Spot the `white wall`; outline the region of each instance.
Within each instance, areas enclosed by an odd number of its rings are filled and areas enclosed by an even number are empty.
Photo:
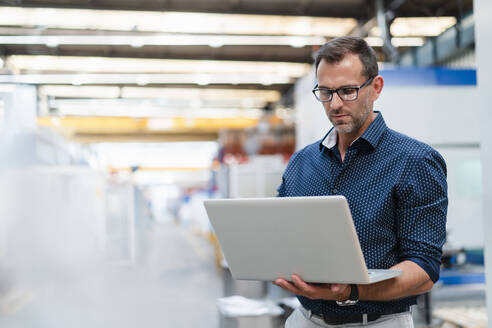
[[[489,16],[492,11],[492,2],[489,0],[474,0],[474,7],[476,44],[478,88],[478,102],[481,132],[481,147],[483,183],[483,209],[485,244],[485,257],[487,289],[487,302],[489,323],[492,318],[492,239],[492,224],[489,219],[492,217],[492,173],[490,169],[492,166],[492,121],[491,101],[492,79],[492,65],[490,60],[492,57],[492,21]]]
[[[469,249],[478,248],[483,248],[484,244],[483,227],[482,214],[482,185],[481,170],[480,149],[476,147],[464,148],[466,147],[435,147],[444,158],[447,164],[448,198],[449,200],[447,222],[447,242],[446,247],[451,248],[458,248],[465,247]]]
[[[27,85],[0,85],[0,98],[2,98],[4,102],[4,107],[5,113],[4,113],[6,125],[10,133],[24,132],[32,132],[36,127],[37,90],[35,86]]]
[[[385,86],[381,95],[375,104],[375,110],[381,111],[388,126],[393,129],[406,134],[424,142],[434,145],[447,144],[462,144],[479,143],[480,137],[480,123],[477,88],[473,86],[433,86],[417,87],[411,86],[397,87]],[[321,138],[332,126],[326,116],[322,106],[315,98],[311,91],[313,87],[314,74],[313,72],[298,81],[295,88],[295,107],[297,111],[297,150]]]
[[[375,104],[375,110],[381,111],[387,124],[391,128],[431,145],[437,149],[446,160],[448,168],[448,194],[449,198],[448,219],[448,247],[480,248],[484,246],[482,214],[481,172],[480,167],[480,122],[478,92],[475,86],[394,86],[386,85],[379,99]],[[314,84],[314,71],[311,74],[299,80],[295,89],[295,105],[297,112],[297,150],[321,138],[332,126],[325,114],[323,107],[315,98],[311,91]]]
[[[478,143],[480,138],[480,131],[478,127],[480,122],[476,87],[466,86],[433,86],[417,87],[413,86],[397,87],[385,86],[381,95],[375,105],[375,110],[381,110],[389,127],[427,143],[435,145],[449,143]]]

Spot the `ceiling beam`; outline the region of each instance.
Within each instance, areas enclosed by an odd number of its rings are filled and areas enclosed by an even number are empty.
[[[44,45],[6,45],[2,44],[6,55],[22,54],[27,55],[46,55],[69,56],[77,56],[137,58],[176,59],[215,60],[252,61],[266,61],[308,63],[312,62],[312,47],[293,48],[289,46],[224,46],[220,48],[212,48],[208,46],[145,46],[140,48],[136,48],[129,46],[86,46],[68,45],[51,48]]]
[[[119,0],[80,0],[74,1],[40,0],[1,0],[0,6],[16,6],[40,8],[62,8],[85,9],[122,10],[147,11],[201,12],[208,13],[241,14],[281,15],[292,16],[337,17],[354,17],[358,19],[362,19],[359,8],[363,4],[364,0],[311,1],[309,5],[303,5],[299,6],[299,0],[289,0],[280,6],[277,1],[244,1],[231,0],[224,5],[224,0],[209,0],[205,1],[197,0],[161,1],[147,0],[141,1]]]
[[[391,44],[391,36],[389,28],[389,21],[387,17],[389,13],[393,14],[392,10],[385,11],[384,4],[383,0],[375,0],[376,8],[376,15],[379,28],[381,32],[381,36],[383,40],[383,50],[387,58],[393,63],[397,63],[399,59],[399,54],[395,47]],[[400,6],[406,0],[396,0],[391,3],[399,2],[398,3]]]
[[[362,22],[349,34],[353,36],[364,37],[368,36],[371,29],[378,26],[377,5],[378,0],[374,0],[373,3],[374,12],[373,16]],[[384,12],[384,16],[387,22],[390,22],[396,17],[398,9],[402,7],[408,0],[394,0],[388,4]]]
[[[178,134],[166,133],[156,133],[150,134],[140,133],[118,134],[93,134],[77,133],[69,136],[70,140],[79,143],[85,144],[107,142],[172,142],[195,141],[216,141],[218,138],[218,132],[202,133],[193,133],[187,132]]]

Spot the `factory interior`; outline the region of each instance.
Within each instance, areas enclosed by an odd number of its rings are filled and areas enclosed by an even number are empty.
[[[321,139],[333,127],[313,93],[316,80],[314,60],[321,45],[339,36],[361,36],[376,52],[380,75],[384,77],[384,90],[375,104],[390,128],[434,147],[446,161],[449,202],[440,277],[429,292],[419,296],[411,311],[415,327],[487,327],[492,310],[492,286],[485,283],[492,278],[492,224],[492,173],[492,116],[488,99],[492,85],[492,44],[491,1],[485,0],[0,0],[0,292],[0,328],[128,328],[133,327],[280,328],[299,303],[295,295],[267,281],[236,280],[230,271],[203,204],[206,199],[276,197],[286,165],[295,152]]]

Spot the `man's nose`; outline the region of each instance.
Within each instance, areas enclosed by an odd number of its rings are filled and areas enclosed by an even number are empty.
[[[336,109],[340,108],[343,104],[343,102],[341,98],[340,97],[336,91],[335,93],[333,93],[332,99],[330,103],[329,104],[330,109]]]

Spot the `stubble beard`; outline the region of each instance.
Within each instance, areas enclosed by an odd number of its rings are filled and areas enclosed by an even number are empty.
[[[354,114],[355,113],[347,113],[351,119],[348,123],[340,124],[335,124],[330,118],[330,120],[334,126],[338,133],[349,134],[353,133],[359,130],[363,126],[367,119],[370,113],[372,112],[369,98],[363,104],[363,110]]]

